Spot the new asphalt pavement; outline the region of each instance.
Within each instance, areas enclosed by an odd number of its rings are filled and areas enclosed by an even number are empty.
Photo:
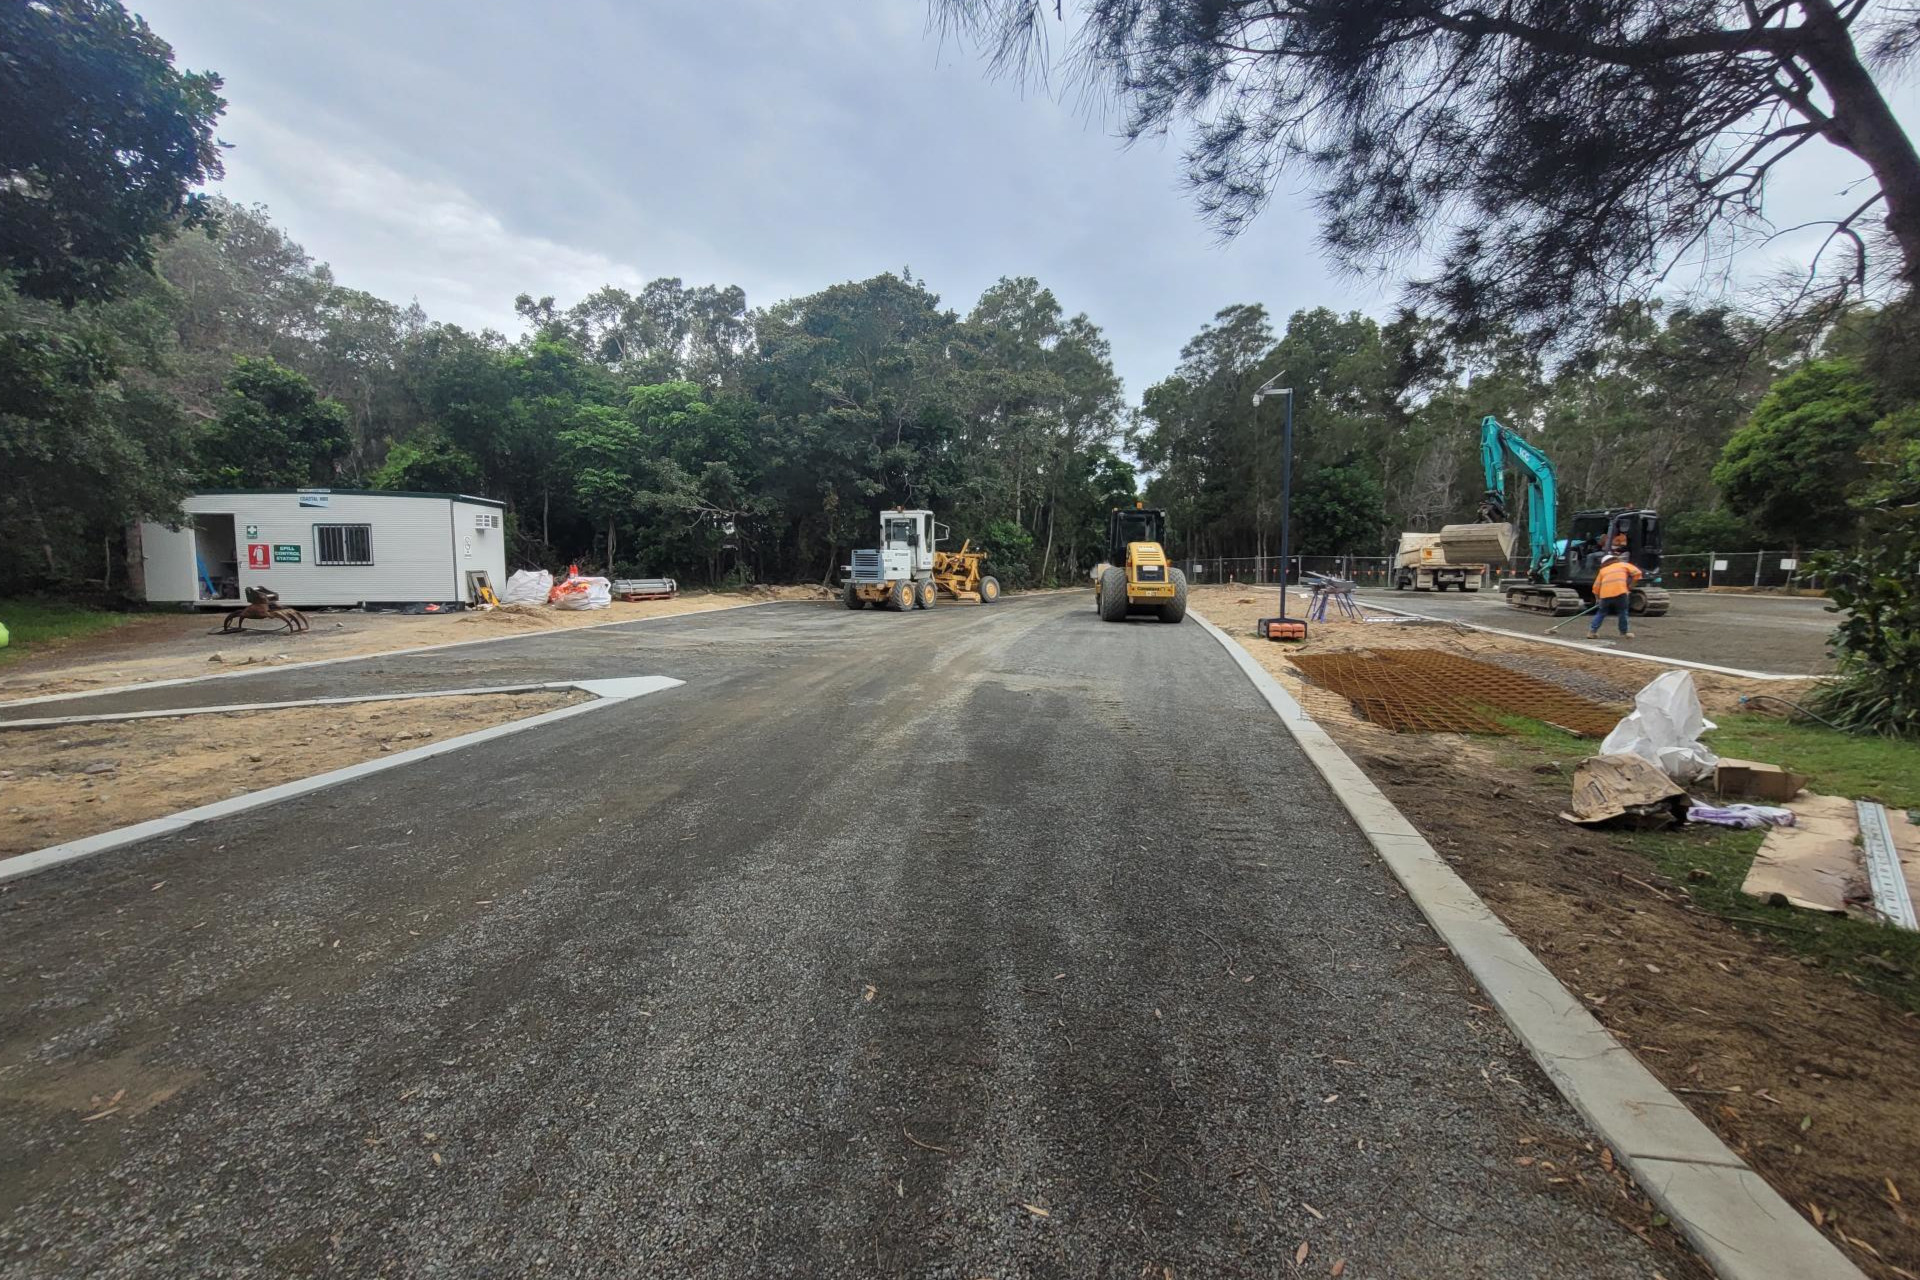
[[[1077,592],[901,615],[789,603],[73,701],[73,713],[634,674],[676,676],[685,685],[10,883],[0,895],[0,1268],[5,1276],[1266,1276],[1299,1273],[1419,1277],[1648,1277],[1662,1259],[1606,1213],[1606,1199],[1516,1162],[1547,1143],[1584,1140],[1577,1122],[1474,993],[1278,721],[1215,641],[1196,625],[1102,624]],[[58,714],[58,702],[0,714]]]

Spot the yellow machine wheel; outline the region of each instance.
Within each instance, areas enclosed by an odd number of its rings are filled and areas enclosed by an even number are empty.
[[[1000,587],[996,578],[989,576],[984,576],[979,583],[979,593],[983,604],[993,604],[1000,598]]]
[[[1101,578],[1100,597],[1100,616],[1104,621],[1115,622],[1125,621],[1129,606],[1126,569],[1118,567],[1108,567]]]
[[[910,607],[913,597],[913,586],[911,582],[903,580],[894,583],[889,595],[886,607],[894,611],[904,611]]]
[[[934,608],[936,596],[936,589],[932,580],[925,580],[916,584],[915,597],[915,607],[924,610]]]

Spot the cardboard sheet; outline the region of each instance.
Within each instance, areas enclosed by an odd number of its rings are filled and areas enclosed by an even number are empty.
[[[1561,819],[1588,826],[1624,820],[1623,824],[1656,827],[1683,822],[1688,802],[1684,790],[1673,782],[1658,766],[1636,755],[1599,755],[1582,761],[1575,770],[1569,811],[1561,813]]]
[[[1786,805],[1796,813],[1796,827],[1775,829],[1768,834],[1742,885],[1742,892],[1765,901],[1777,896],[1794,906],[1812,910],[1849,914],[1864,919],[1876,919],[1858,840],[1857,813],[1852,799],[1806,794]],[[1889,823],[1911,893],[1920,901],[1920,827],[1906,820],[1903,811],[1889,811]]]

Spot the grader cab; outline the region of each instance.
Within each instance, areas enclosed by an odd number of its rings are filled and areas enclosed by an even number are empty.
[[[997,601],[1001,593],[997,580],[984,572],[985,552],[972,550],[968,541],[958,552],[939,551],[937,542],[950,531],[934,519],[931,511],[896,508],[879,513],[880,546],[853,551],[851,564],[844,567],[843,602],[852,611],[871,605],[894,611],[932,608],[938,597],[989,604]]]
[[[1185,575],[1170,563],[1163,547],[1166,530],[1165,511],[1137,505],[1132,508],[1114,508],[1110,515],[1107,559],[1093,569],[1096,611],[1104,621],[1122,622],[1131,614],[1152,614],[1163,622],[1178,623],[1185,617],[1188,589]]]

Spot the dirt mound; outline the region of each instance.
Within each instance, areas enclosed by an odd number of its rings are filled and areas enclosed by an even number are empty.
[[[509,603],[490,609],[475,610],[463,614],[455,620],[455,626],[487,630],[525,630],[544,629],[556,625],[554,612],[549,606],[523,603]]]

